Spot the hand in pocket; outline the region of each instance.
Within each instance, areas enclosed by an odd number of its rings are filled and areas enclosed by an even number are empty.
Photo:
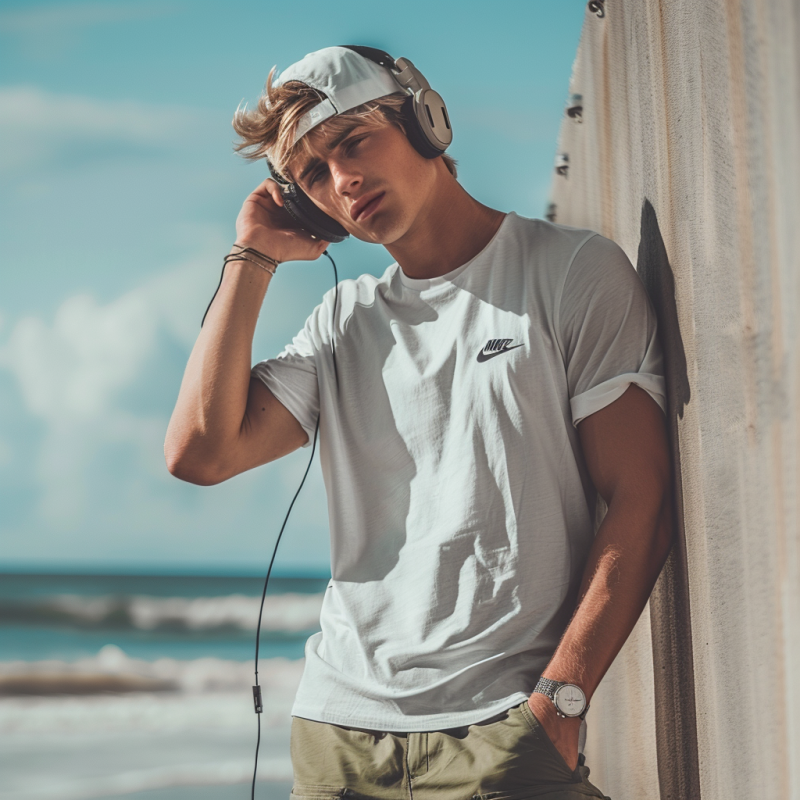
[[[577,718],[563,718],[558,715],[552,701],[544,695],[539,693],[533,693],[528,700],[529,708],[560,755],[569,769],[574,772],[577,768],[578,762],[578,745],[581,720]]]

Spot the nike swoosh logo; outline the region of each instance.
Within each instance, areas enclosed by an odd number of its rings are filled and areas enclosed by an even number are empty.
[[[483,349],[477,356],[477,362],[484,362],[499,355],[506,353],[516,348],[524,346],[523,344],[513,346],[505,349],[486,353]]]

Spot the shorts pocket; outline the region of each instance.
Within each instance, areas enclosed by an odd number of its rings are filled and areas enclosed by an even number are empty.
[[[537,741],[550,752],[552,759],[562,768],[563,772],[570,776],[571,780],[576,782],[581,781],[580,767],[578,765],[574,771],[569,766],[541,723],[535,716],[526,700],[519,707],[520,712],[530,728]]]
[[[521,800],[545,795],[550,792],[569,790],[573,791],[581,789],[581,775],[568,768],[564,760],[525,703],[511,707],[506,718],[490,724],[470,726],[468,737],[463,744],[472,752],[471,769],[476,770],[477,792],[473,795],[486,800]]]
[[[339,800],[345,793],[345,789],[326,785],[302,784],[294,783],[290,796],[294,800]]]

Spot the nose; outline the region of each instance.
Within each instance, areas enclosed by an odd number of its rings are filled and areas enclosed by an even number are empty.
[[[338,160],[330,160],[329,166],[336,194],[343,196],[349,196],[358,191],[363,182],[363,177],[361,173],[352,163],[348,164]]]

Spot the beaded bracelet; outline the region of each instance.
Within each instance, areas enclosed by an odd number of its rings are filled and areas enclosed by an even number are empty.
[[[247,261],[259,267],[273,276],[275,275],[276,270],[268,267],[256,260],[240,253],[230,254],[224,258],[224,263],[226,264],[230,262],[241,261]]]
[[[223,262],[223,266],[218,285],[206,309],[201,322],[201,329],[203,325],[213,302],[217,295],[222,284],[225,268],[229,262],[236,261],[248,261],[274,276],[277,267],[280,262],[252,248],[234,244],[233,247],[237,248],[240,252],[231,253],[224,257]],[[272,269],[255,259],[258,258],[262,259],[273,266]],[[251,255],[245,255],[247,252]]]
[[[245,252],[271,263],[276,269],[279,264],[279,262],[273,258],[262,253],[254,248],[246,247],[236,244],[232,245],[240,250],[240,254]]]

